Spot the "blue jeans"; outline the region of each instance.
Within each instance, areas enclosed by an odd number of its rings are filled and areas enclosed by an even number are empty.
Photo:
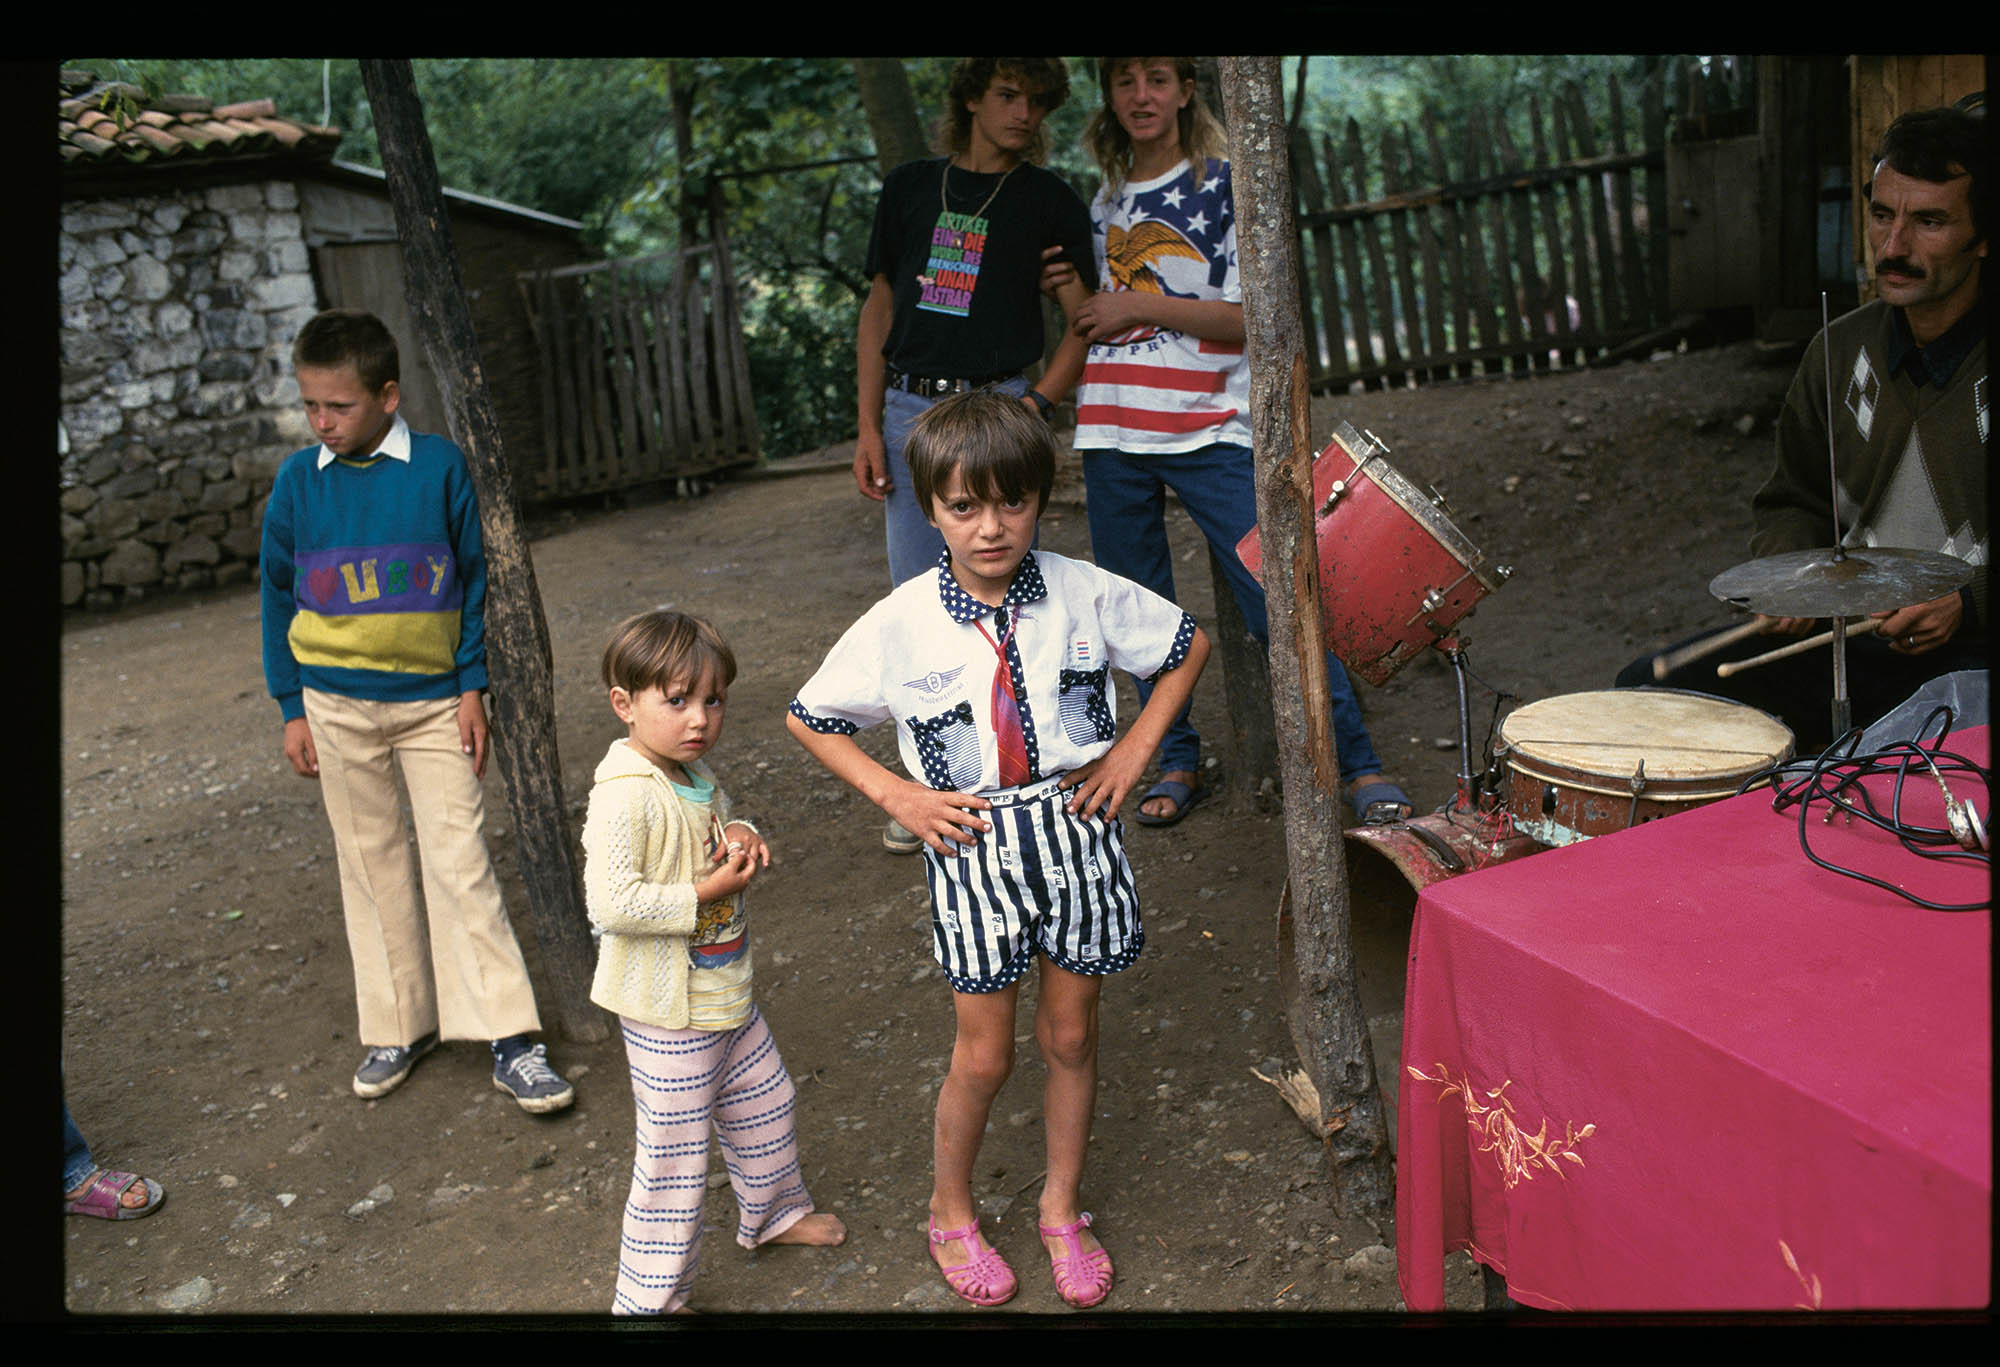
[[[1094,557],[1099,566],[1176,601],[1169,544],[1164,524],[1165,490],[1170,486],[1215,551],[1249,631],[1262,644],[1269,644],[1265,591],[1238,559],[1235,545],[1257,523],[1251,454],[1247,447],[1221,442],[1192,452],[1138,455],[1104,449],[1082,452],[1088,520]],[[1340,771],[1347,780],[1380,772],[1383,766],[1364,724],[1352,685],[1340,663],[1329,653],[1326,661],[1331,709]],[[1166,772],[1198,769],[1200,740],[1185,708],[1173,723],[1160,747],[1160,769]],[[1151,693],[1150,684],[1136,680],[1142,703]]]
[[[63,1191],[65,1195],[75,1190],[96,1168],[89,1147],[74,1122],[65,1101],[63,1105]]]
[[[891,387],[885,392],[884,431],[887,472],[891,485],[885,504],[885,532],[892,585],[897,586],[935,566],[946,545],[928,517],[929,510],[918,506],[904,450],[912,425],[938,401]],[[1017,376],[991,388],[1017,397],[1029,387],[1024,376]]]

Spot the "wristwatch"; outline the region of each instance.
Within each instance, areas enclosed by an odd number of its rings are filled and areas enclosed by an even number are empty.
[[[1038,390],[1030,387],[1024,395],[1034,403],[1041,417],[1045,420],[1050,419],[1055,406],[1054,402]]]

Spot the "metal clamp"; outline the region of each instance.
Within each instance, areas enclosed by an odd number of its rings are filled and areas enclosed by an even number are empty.
[[[1636,823],[1637,807],[1646,785],[1644,758],[1640,757],[1635,774],[1627,781],[1633,796],[1628,812],[1626,823],[1628,829]]]

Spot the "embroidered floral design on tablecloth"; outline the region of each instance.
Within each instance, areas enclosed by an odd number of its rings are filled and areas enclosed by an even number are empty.
[[[1481,1104],[1469,1079],[1453,1080],[1446,1064],[1439,1062],[1434,1077],[1411,1065],[1406,1071],[1414,1078],[1440,1085],[1439,1103],[1456,1093],[1463,1097],[1468,1126],[1484,1138],[1477,1151],[1493,1153],[1508,1190],[1522,1181],[1532,1181],[1540,1167],[1567,1181],[1558,1159],[1584,1167],[1584,1159],[1574,1151],[1578,1143],[1594,1134],[1595,1123],[1586,1123],[1580,1130],[1566,1123],[1563,1137],[1550,1138],[1547,1117],[1532,1135],[1518,1125],[1513,1106],[1505,1095],[1511,1080],[1480,1094],[1493,1105]]]
[[[1821,1309],[1821,1284],[1817,1274],[1807,1275],[1800,1267],[1792,1251],[1784,1239],[1779,1239],[1778,1244],[1785,1263],[1811,1299],[1795,1303],[1794,1308],[1816,1310]]]

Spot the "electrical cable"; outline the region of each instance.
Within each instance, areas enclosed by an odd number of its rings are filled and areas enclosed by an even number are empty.
[[[1812,849],[1809,817],[1815,803],[1823,804],[1823,825],[1842,812],[1849,823],[1857,817],[1893,835],[1906,851],[1926,860],[1972,862],[1990,868],[1990,854],[1972,847],[1986,843],[1977,808],[1959,803],[1944,783],[1944,772],[1975,777],[1990,789],[1990,771],[1943,747],[1954,719],[1951,707],[1940,705],[1927,716],[1912,741],[1896,742],[1869,753],[1855,753],[1862,731],[1853,727],[1801,770],[1800,761],[1771,767],[1747,778],[1740,792],[1769,781],[1773,789],[1773,811],[1798,807],[1800,848],[1812,863],[1831,872],[1879,887],[1917,906],[1946,913],[1989,909],[1992,898],[1964,905],[1933,902],[1873,876],[1829,861]],[[1909,822],[1902,817],[1903,783],[1913,772],[1920,776],[1927,772],[1943,790],[1950,827],[1941,829]],[[1862,780],[1881,775],[1895,775],[1889,805],[1884,811]],[[1939,732],[1928,751],[1923,742],[1936,722]]]
[[[1493,749],[1493,740],[1498,728],[1501,707],[1509,700],[1519,702],[1519,696],[1489,684],[1472,671],[1467,655],[1466,676],[1493,695],[1493,703],[1480,753],[1489,760],[1487,766],[1475,779],[1475,790],[1482,786],[1497,794],[1500,782],[1499,775],[1504,767]]]

